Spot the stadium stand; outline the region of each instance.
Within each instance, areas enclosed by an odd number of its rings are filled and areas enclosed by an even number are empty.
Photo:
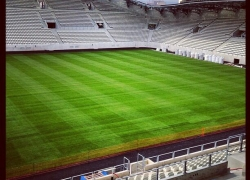
[[[239,30],[245,31],[246,29],[246,24],[244,22],[239,28]]]
[[[245,133],[244,133],[229,137],[228,138],[213,142],[172,152],[146,158],[139,154],[137,156],[137,162],[131,162],[124,156],[124,163],[116,166],[103,169],[66,178],[61,180],[74,180],[80,177],[84,177],[84,179],[93,179],[104,180],[108,179],[125,180],[156,180],[177,178],[184,179],[189,179],[191,176],[192,179],[207,178],[212,178],[219,175],[223,176],[227,174],[230,167],[234,166],[232,160],[231,161],[228,167],[228,159],[236,154],[240,154],[244,156],[246,149],[246,144]],[[239,169],[246,165],[244,161],[240,166]],[[169,158],[165,158],[167,154],[170,155]],[[180,151],[183,154],[177,155]],[[242,173],[242,178],[244,178],[244,173]],[[195,173],[198,177],[193,177]]]
[[[129,3],[124,0],[115,1],[101,0],[71,0],[70,3],[66,0],[59,1],[53,0],[45,0],[45,9],[41,9],[38,1],[27,0],[23,1],[17,0],[8,0],[6,4],[6,51],[23,51],[39,49],[48,49],[52,50],[57,49],[71,49],[70,43],[76,43],[80,45],[74,47],[83,48],[105,48],[128,47],[144,47],[155,48],[159,50],[173,52],[177,50],[179,55],[205,60],[205,55],[211,55],[222,56],[226,61],[233,62],[235,58],[240,59],[241,63],[245,65],[245,9],[239,9],[235,12],[227,8],[219,11],[217,10],[206,9],[202,10],[197,6],[198,10],[193,9],[189,14],[176,9],[158,12],[157,9],[144,8],[140,5]],[[51,29],[47,23],[55,23],[55,28]],[[198,56],[191,56],[191,52],[201,54]],[[34,45],[30,48],[23,45]],[[99,27],[98,23],[102,23],[102,28]],[[155,25],[154,29],[150,25]],[[61,46],[67,44],[69,46]]]
[[[39,10],[40,15],[42,19],[42,20],[46,21],[47,20],[54,20],[55,22],[56,18],[50,10],[44,9],[46,10]]]
[[[53,12],[55,15],[62,28],[65,27],[71,27],[69,28],[78,27],[93,28],[94,26],[90,18],[87,14],[83,13],[80,11],[53,11]]]
[[[102,16],[109,26],[110,27],[116,29],[126,28],[127,29],[144,29],[146,26],[146,19],[143,17],[139,17],[135,15],[128,13],[118,13],[111,12],[107,13],[102,13]]]
[[[9,29],[15,29],[24,27],[25,28],[40,28],[43,26],[38,17],[38,15],[36,11],[32,10],[15,8],[8,8],[6,12],[6,20],[7,32],[9,27]]]
[[[115,6],[111,4],[106,1],[107,2],[103,1],[95,1],[97,0],[93,1],[92,2],[94,6],[96,10],[97,9],[100,11],[122,11],[121,9],[116,6]]]
[[[135,41],[146,42],[148,41],[149,31],[150,30],[116,30],[110,29],[112,30],[108,30],[108,31],[115,40],[115,41],[124,42],[126,41],[131,42]]]
[[[93,12],[95,13],[89,13],[89,14],[91,18],[94,22],[100,22],[104,20],[102,19],[101,14],[97,13]]]
[[[231,38],[223,44],[220,48],[221,49],[217,49],[217,51],[223,53],[227,54],[236,55],[244,56],[246,55],[245,52],[246,47],[245,43],[245,39],[243,38]]]
[[[185,37],[190,34],[192,29],[199,23],[198,21],[176,22],[161,21],[159,27],[160,25],[160,29],[155,30],[152,37],[151,41],[156,42],[164,42],[170,44],[175,44]]]
[[[18,44],[49,44],[58,43],[58,42],[54,35],[51,31],[50,29],[43,28],[44,25],[42,23],[39,18],[38,13],[37,11],[25,9],[27,10],[25,10],[17,8],[8,8],[6,12],[6,43],[15,45]]]
[[[80,0],[72,0],[64,1],[66,0],[61,1],[55,0],[46,0],[46,1],[51,8],[54,9],[58,9],[73,10],[83,10],[81,9],[86,8]]]
[[[228,40],[231,36],[230,34],[235,31],[238,27],[244,23],[244,22],[237,19],[228,19],[227,20],[223,19],[217,19],[209,25],[207,26],[199,32],[193,34],[189,37],[182,41],[178,43],[179,45],[189,47],[203,49],[212,51],[213,50],[219,46],[224,42]]]
[[[29,0],[7,0],[6,3],[6,7],[16,7],[21,8],[19,7],[26,8],[34,8],[38,7],[38,3],[35,2],[37,1]]]
[[[75,30],[77,31],[69,30],[71,31],[61,30],[57,30],[58,34],[64,43],[76,43],[93,42],[110,42],[110,40],[108,36],[106,35],[105,31],[87,31],[89,32],[85,31],[84,32]]]

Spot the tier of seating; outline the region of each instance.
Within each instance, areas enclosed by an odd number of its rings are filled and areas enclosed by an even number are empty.
[[[245,31],[246,29],[246,23],[243,23],[239,28],[239,30]]]
[[[212,51],[218,47],[231,37],[231,33],[232,33],[239,28],[238,27],[244,22],[241,20],[235,19],[231,18],[233,19],[218,19],[216,20],[208,26],[198,33],[195,33],[188,37],[180,43],[178,44],[181,46],[194,48]]]
[[[238,145],[232,145],[234,146],[230,146],[228,150],[229,155],[236,154],[234,153],[239,153],[240,150],[240,146]],[[242,145],[242,149],[245,150],[246,148],[246,143],[243,143]]]
[[[56,18],[55,18],[50,10],[44,9],[46,10],[39,10],[40,15],[43,20],[56,20]]]
[[[210,19],[206,20],[202,20],[199,24],[200,27],[205,27],[212,23],[214,20],[215,19]]]
[[[54,35],[51,31],[50,29],[34,29],[30,28],[30,29],[23,28],[21,29],[7,30],[6,35],[6,44],[14,44],[12,45],[21,44],[51,44],[58,43],[58,42]]]
[[[92,1],[93,4],[95,8],[96,9],[100,11],[122,11],[121,9],[116,6],[115,6],[110,3],[102,1],[101,2],[99,1],[93,0],[95,1]]]
[[[98,14],[100,13],[94,13],[96,12],[92,13],[89,13],[89,14],[91,18],[94,22],[98,22],[103,21],[100,15]]]
[[[57,19],[61,26],[62,27],[94,27],[94,26],[91,20],[87,14],[80,11],[53,11]]]
[[[6,7],[16,7],[21,8],[19,7],[24,8],[34,8],[38,6],[38,3],[36,1],[32,0],[6,0]]]
[[[49,43],[64,43],[77,42],[81,43],[90,42],[109,42],[113,41],[120,42],[150,42],[163,43],[185,47],[221,52],[221,53],[245,56],[245,43],[238,40],[229,40],[235,30],[245,31],[245,20],[242,18],[215,18],[203,20],[189,20],[186,18],[183,20],[170,20],[166,18],[149,17],[136,14],[129,11],[122,10],[113,3],[107,1],[93,0],[64,0],[60,1],[54,0],[45,0],[49,8],[41,9],[36,1],[28,0],[8,0],[6,4],[6,44],[25,44],[26,42],[30,44]],[[56,29],[51,30],[46,27],[45,21],[53,21],[57,24]],[[95,22],[104,22],[105,33],[101,28],[98,33],[98,28]],[[154,23],[154,21],[157,25],[156,29],[148,31],[148,23]],[[91,4],[94,8],[91,10],[83,10],[88,6],[85,4]],[[197,33],[193,33],[194,27],[201,27]],[[244,36],[237,39],[245,39]],[[244,15],[244,11],[240,14]],[[111,9],[113,11],[107,11]],[[30,29],[27,31],[24,29]],[[91,35],[91,30],[93,30]]]
[[[24,9],[16,8],[7,8],[6,11],[6,28],[7,30],[11,29],[28,28],[40,28],[44,25],[41,22],[37,13],[37,11],[33,10]]]
[[[192,28],[193,28],[198,25],[199,22],[198,21],[176,22],[170,22],[162,21],[159,26],[160,28],[154,31],[151,41],[163,43],[164,42],[170,44],[175,44],[185,37],[189,34],[191,33]]]
[[[243,38],[241,38],[243,40],[239,40],[241,39],[239,38],[232,38],[232,40],[228,41],[225,43],[224,44],[220,50],[217,51],[221,53],[236,55],[243,56],[247,55],[246,54],[246,48],[245,39]]]
[[[107,35],[104,31],[77,31],[69,30],[71,31],[63,30],[58,30],[57,32],[61,39],[63,43],[84,43],[101,42],[111,42],[111,41]]]
[[[182,164],[178,164],[172,163],[174,164],[169,165],[159,168],[159,172],[158,179],[169,179],[174,176],[182,175],[183,173],[183,162]],[[157,180],[157,172],[153,171],[149,171],[141,174],[135,175],[129,177],[128,180]],[[123,178],[119,178],[118,180],[125,179]]]
[[[55,0],[46,0],[47,4],[48,2],[49,7],[53,8],[54,9],[65,9],[70,10],[68,9],[75,10],[81,10],[87,7],[79,0],[59,0],[61,1]]]
[[[118,13],[111,12],[107,13],[102,13],[101,12],[102,16],[109,26],[110,27],[116,29],[125,29],[123,28],[129,29],[133,28],[133,29],[137,28],[138,29],[144,29],[146,26],[146,20],[145,18],[141,16],[137,16],[129,13]]]
[[[58,42],[51,30],[43,28],[43,24],[39,18],[38,13],[37,11],[25,9],[25,10],[18,8],[7,8],[6,11],[6,44],[11,44],[15,45],[18,44],[45,44],[58,43]]]
[[[135,42],[137,41],[142,42],[146,42],[148,41],[149,31],[150,30],[120,30],[110,29],[108,31],[115,40],[115,41],[120,42]]]

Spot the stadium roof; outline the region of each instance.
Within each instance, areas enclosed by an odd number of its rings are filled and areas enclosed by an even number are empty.
[[[184,2],[176,4],[170,4],[162,5],[150,4],[144,3],[138,0],[125,0],[128,2],[126,3],[131,3],[137,5],[142,6],[149,9],[164,10],[183,9],[196,9],[203,8],[214,10],[222,9],[223,8],[227,8],[230,10],[236,11],[237,10],[243,8],[245,9],[246,7],[246,1],[244,0],[201,0],[188,0]]]

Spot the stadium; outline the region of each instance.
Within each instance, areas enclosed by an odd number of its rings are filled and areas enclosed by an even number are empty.
[[[78,180],[154,180],[177,179],[210,179],[217,177],[224,179],[233,173],[239,179],[245,179],[245,153],[246,149],[245,128],[245,83],[246,57],[245,53],[246,27],[246,2],[242,0],[211,0],[184,0],[173,4],[165,3],[168,1],[104,0],[6,0],[6,179],[13,180],[21,179]]]

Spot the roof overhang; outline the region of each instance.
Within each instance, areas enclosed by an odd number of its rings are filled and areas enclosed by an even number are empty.
[[[141,2],[137,0],[127,0],[128,3],[131,3],[140,6],[142,6],[148,9],[155,9],[160,11],[165,10],[181,9],[193,10],[194,9],[208,9],[214,10],[226,8],[230,10],[237,11],[235,10],[241,9],[245,9],[246,7],[246,1],[244,0],[213,0],[207,1],[205,0],[197,2],[187,2],[175,4],[162,5],[158,5],[148,4]]]

